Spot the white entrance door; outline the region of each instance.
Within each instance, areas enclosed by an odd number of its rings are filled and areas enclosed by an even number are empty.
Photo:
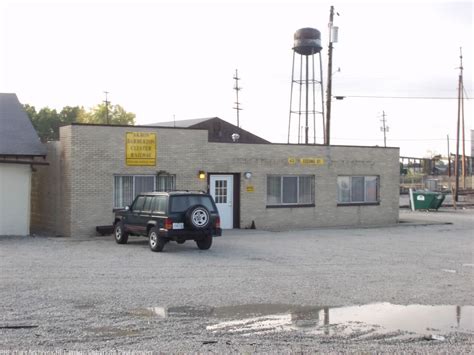
[[[219,212],[221,223],[221,229],[232,229],[233,227],[233,175],[210,175],[210,186],[211,194],[217,206]]]

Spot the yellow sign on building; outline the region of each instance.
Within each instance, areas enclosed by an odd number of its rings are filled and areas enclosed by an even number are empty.
[[[289,157],[288,160],[288,164],[291,165],[297,165],[298,163],[301,165],[323,165],[326,163],[325,162],[324,158],[316,157],[305,157],[299,158],[293,157]]]
[[[126,166],[156,166],[156,133],[142,132],[126,132]]]
[[[318,158],[308,157],[306,158],[300,158],[300,161],[301,165],[323,165],[324,163],[324,159],[322,158]]]

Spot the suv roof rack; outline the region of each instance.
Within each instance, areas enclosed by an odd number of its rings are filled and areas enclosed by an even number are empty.
[[[165,191],[153,190],[153,192],[159,192],[168,193],[172,192],[181,193],[187,193],[192,192],[196,193],[207,194],[207,192],[202,190],[191,190],[185,189],[187,190],[181,189],[177,189],[175,190],[169,190]]]

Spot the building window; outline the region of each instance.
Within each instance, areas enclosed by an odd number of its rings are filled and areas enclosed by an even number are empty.
[[[156,186],[156,190],[158,191],[165,192],[172,191],[176,189],[175,185],[176,177],[175,175],[165,174],[161,174],[157,176]]]
[[[114,176],[114,208],[122,208],[132,203],[134,199],[139,193],[143,192],[154,191],[155,189],[155,175],[134,175],[130,176]]]
[[[171,191],[175,190],[176,175],[165,174],[156,176],[152,175],[129,175],[131,176],[122,175],[114,177],[114,208],[122,208],[131,204],[137,195],[142,192],[157,191]]]
[[[314,185],[315,177],[312,175],[304,175],[300,176],[290,175],[267,175],[267,206],[287,206],[289,207],[297,205],[309,206],[313,206],[315,200]]]
[[[370,204],[379,203],[379,176],[339,176],[337,179],[337,200],[338,204]]]
[[[216,178],[215,185],[215,198],[214,196],[215,203],[222,204],[227,203],[227,201],[228,195],[227,197],[228,191],[227,184],[227,180],[217,180]]]

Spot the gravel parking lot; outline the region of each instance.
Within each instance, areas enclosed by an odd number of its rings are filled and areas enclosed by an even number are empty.
[[[24,350],[41,351],[81,350],[88,351],[237,352],[419,352],[471,353],[474,339],[473,298],[473,250],[474,210],[440,209],[439,213],[400,211],[401,224],[389,227],[320,229],[286,232],[269,232],[257,230],[233,230],[216,239],[210,251],[200,251],[193,242],[167,244],[163,253],[151,253],[145,238],[132,238],[128,245],[117,245],[111,236],[85,239],[41,237],[0,237],[0,353]],[[339,309],[350,313],[370,307],[371,312],[382,312],[385,308],[411,305],[433,306],[433,324],[414,333],[403,327],[383,330],[378,322],[366,324],[355,320],[334,321]],[[444,312],[442,306],[455,307],[461,327],[440,328],[435,319]],[[413,312],[413,323],[418,316]]]

